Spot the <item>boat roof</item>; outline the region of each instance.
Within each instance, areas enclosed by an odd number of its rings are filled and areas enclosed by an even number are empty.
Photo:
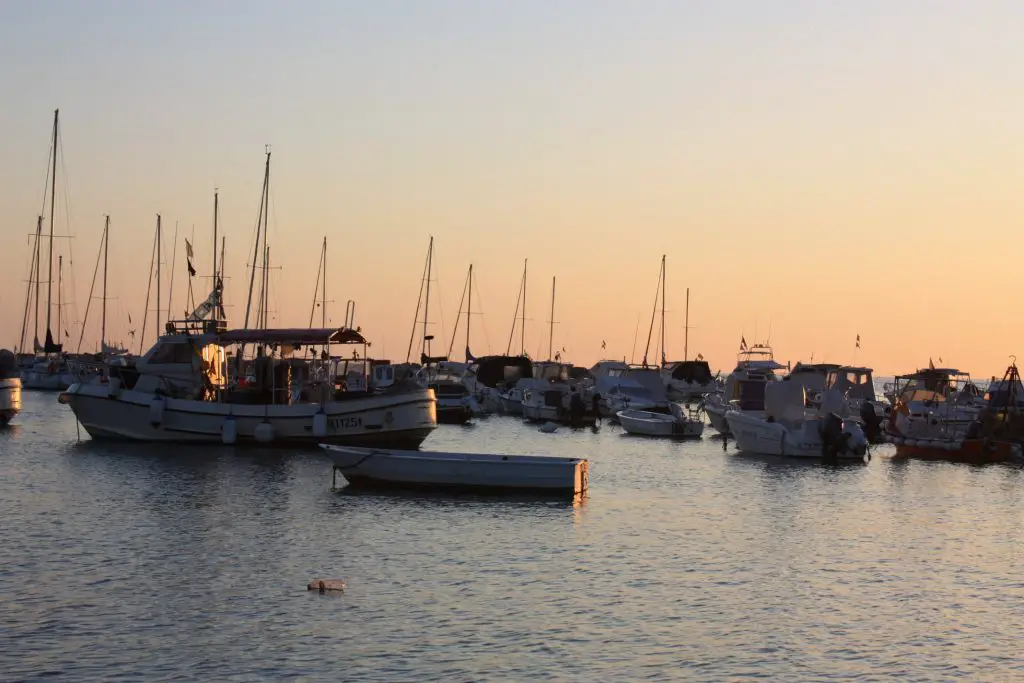
[[[806,363],[799,362],[791,369],[791,374],[804,373],[825,373],[839,369],[842,367],[838,364],[826,363]]]
[[[837,372],[869,373],[873,373],[873,369],[868,367],[862,366],[839,366],[834,370]]]
[[[216,335],[216,343],[225,345],[232,344],[254,343],[303,344],[307,345],[328,343],[335,344],[365,344],[366,340],[358,330],[344,328],[289,328],[267,329],[240,329],[223,332]]]

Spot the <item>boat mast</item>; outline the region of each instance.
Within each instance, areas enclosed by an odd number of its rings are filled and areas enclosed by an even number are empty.
[[[688,334],[689,330],[688,321],[689,295],[689,287],[686,290],[686,305],[685,309],[684,332],[684,361],[688,359]]]
[[[522,290],[523,295],[521,327],[521,355],[526,357],[525,344],[525,324],[526,320],[525,316],[526,298],[527,270],[527,259],[524,259],[523,283]]]
[[[466,361],[468,364],[470,360],[470,319],[472,303],[472,291],[473,265],[469,264],[468,283],[468,294],[466,314],[466,345],[465,349]]]
[[[156,334],[155,338],[159,338],[161,334],[161,324],[160,320],[161,302],[161,244],[162,240],[161,227],[161,215],[157,213],[156,238],[156,315],[155,321],[156,327]]]
[[[261,250],[260,246],[261,242],[261,234],[265,229],[265,215],[267,212],[267,205],[268,190],[270,175],[270,164],[271,152],[268,145],[265,152],[266,156],[263,189],[261,197],[260,213],[258,217],[257,230],[248,293],[244,327],[249,328],[250,315],[252,304],[252,297],[258,260],[260,259]]]
[[[427,260],[427,273],[425,287],[423,328],[423,336],[421,352],[421,361],[423,356],[429,357],[429,348],[428,325],[429,311],[430,289],[432,274],[432,267],[433,237],[431,236],[429,242]]]
[[[554,317],[555,295],[556,278],[553,275],[552,282],[552,289],[551,310],[549,324],[549,360],[553,359],[552,350],[553,352],[553,335]]]
[[[662,335],[663,337],[664,319],[664,308],[663,287],[665,267],[665,255],[663,255],[660,270],[658,287],[656,294],[649,330],[647,342],[645,349],[645,354],[643,360],[643,366],[647,368],[648,362],[648,356],[650,344],[653,333],[653,327],[658,308],[659,293],[662,295]]]
[[[104,244],[104,264],[102,310],[101,323],[101,353],[106,342],[107,301],[108,263],[109,233],[109,227],[110,217],[106,214],[103,238]]]
[[[411,354],[417,327],[421,305],[423,301],[423,292],[427,276],[430,250],[428,250],[428,261],[424,265],[423,275],[421,278],[420,288],[417,299],[417,304],[414,316],[414,320],[407,349],[406,363],[410,363]],[[430,247],[432,250],[433,238],[431,235],[430,240]]]
[[[47,336],[52,339],[51,326],[52,292],[53,239],[55,206],[55,192],[57,157],[58,141],[59,109],[55,109],[52,139],[51,182],[51,207],[49,221],[49,246],[47,314]]]
[[[61,333],[62,327],[62,255],[58,255],[58,281],[57,304],[57,335],[58,339],[62,339]]]
[[[312,328],[315,312],[317,305],[317,294],[321,293],[321,301],[320,305],[322,309],[322,327],[326,328],[326,322],[325,315],[323,311],[326,305],[325,292],[321,292],[321,287],[322,279],[324,290],[326,276],[325,272],[326,266],[326,235],[323,240],[322,248],[318,265],[318,271],[310,317],[309,327]]]
[[[37,217],[37,226],[30,265],[30,271],[26,293],[25,306],[23,314],[23,320],[18,350],[19,353],[24,353],[25,349],[30,307],[33,295],[33,287],[35,291],[35,318],[34,322],[35,330],[33,353],[35,352],[35,345],[38,341],[39,276],[39,262],[42,221],[42,216]]]
[[[323,243],[322,265],[323,267],[323,277],[321,297],[322,328],[326,329],[326,278],[327,274],[326,270],[327,266],[327,239],[325,235]]]
[[[213,291],[217,292],[218,266],[218,259],[217,255],[218,247],[218,234],[219,192],[215,187],[214,204],[213,229],[213,266],[212,270],[213,280]],[[219,302],[219,297],[214,296]],[[217,310],[213,313],[217,315]]]
[[[661,341],[660,345],[661,351],[661,364],[663,368],[666,363],[665,332],[665,298],[667,281],[666,272],[666,262],[664,254],[662,259],[661,288]]]

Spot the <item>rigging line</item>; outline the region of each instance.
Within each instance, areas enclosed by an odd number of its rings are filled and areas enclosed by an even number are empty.
[[[477,277],[475,270],[473,273],[473,283],[478,303],[477,307],[479,312],[481,323],[484,329],[486,346],[488,355],[491,352],[492,347],[490,343],[489,336],[486,324],[486,319],[483,313],[484,306],[483,304]]]
[[[405,362],[409,363],[411,356],[411,352],[416,333],[419,313],[422,303],[424,286],[426,281],[429,262],[429,257],[424,264],[423,274],[420,281],[420,286],[414,318]]]
[[[172,240],[172,252],[171,275],[168,292],[167,309],[167,316],[168,320],[172,319],[171,311],[173,310],[173,291],[176,268],[177,244],[177,240],[179,221],[176,219],[174,232]]]
[[[463,305],[465,301],[466,292],[470,283],[471,270],[467,275],[466,282],[465,282],[457,314],[455,326],[453,330],[447,355],[450,360],[451,357],[455,339],[458,332],[459,322],[461,318]]]
[[[154,236],[151,258],[151,264],[148,281],[146,298],[144,310],[144,316],[140,335],[139,356],[143,355],[144,343],[147,326],[150,297],[154,275],[154,268],[156,256],[157,246],[156,236]]]
[[[320,292],[321,278],[323,274],[323,269],[326,253],[326,238],[325,236],[318,264],[318,269],[316,283],[313,295],[313,303],[311,310],[309,324],[309,328],[312,328],[318,300],[318,296]]]
[[[657,312],[659,295],[661,291],[663,272],[664,274],[664,258],[663,256],[661,268],[659,272],[658,289],[657,287],[656,292],[647,342],[643,359],[643,364],[646,368],[647,365],[649,349],[653,332],[653,326]]]
[[[63,183],[62,187],[65,213],[65,233],[68,237],[68,265],[70,272],[70,283],[71,299],[68,303],[75,318],[75,323],[78,324],[79,312],[77,305],[77,279],[75,273],[75,261],[73,249],[74,241],[71,237],[71,223],[70,190],[65,155],[63,148],[63,131],[58,129],[58,160]]]
[[[38,278],[36,272],[36,265],[38,260],[39,240],[39,228],[37,223],[37,231],[34,237],[34,246],[32,252],[28,277],[28,285],[26,291],[25,305],[19,346],[18,351],[24,354],[25,344],[25,338],[28,330],[27,325],[29,318],[30,304],[35,286],[33,280]]]
[[[446,336],[445,331],[445,327],[443,307],[443,296],[441,291],[440,293],[440,287],[439,276],[435,276],[434,283],[438,290],[438,293],[436,298],[439,311],[441,335],[441,343],[443,343],[444,336]],[[440,271],[436,264],[436,255],[433,260],[435,261],[433,270],[436,273]]]
[[[106,232],[104,232],[97,255],[96,263],[88,297],[84,318],[81,325],[80,334],[76,352],[81,354],[81,349],[87,324],[92,301],[101,258],[103,254],[104,242],[106,238]]]

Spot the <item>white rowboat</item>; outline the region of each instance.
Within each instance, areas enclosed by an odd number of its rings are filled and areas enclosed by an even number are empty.
[[[417,451],[361,448],[320,444],[334,462],[335,472],[340,472],[352,487],[436,490],[459,490],[531,493],[572,497],[585,494],[588,486],[588,459],[562,457]]]

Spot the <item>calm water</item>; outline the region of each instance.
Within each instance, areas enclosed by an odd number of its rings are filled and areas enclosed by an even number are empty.
[[[0,677],[4,680],[221,680],[426,681],[827,680],[1024,680],[1024,511],[1024,474],[1016,468],[892,463],[880,448],[870,465],[833,469],[739,456],[716,439],[674,444],[626,437],[614,426],[593,432],[544,434],[510,419],[492,418],[472,428],[443,427],[426,443],[433,448],[588,455],[592,462],[592,493],[582,505],[331,494],[329,465],[315,454],[77,444],[74,420],[52,395],[28,395],[18,427],[0,435]],[[350,586],[342,597],[307,594],[305,584],[314,577],[345,578]]]

